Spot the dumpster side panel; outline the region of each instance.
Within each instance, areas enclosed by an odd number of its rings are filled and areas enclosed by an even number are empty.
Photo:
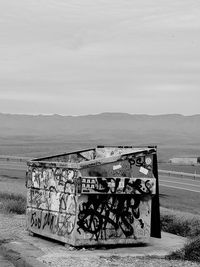
[[[107,244],[118,243],[126,243],[143,242],[147,241],[150,236],[152,227],[151,222],[151,205],[153,195],[156,193],[156,185],[157,181],[154,176],[155,172],[153,168],[157,168],[154,163],[154,157],[155,153],[140,153],[136,155],[134,154],[124,155],[117,161],[99,165],[97,160],[97,165],[89,165],[80,170],[82,177],[82,194],[87,194],[87,199],[80,204],[78,204],[78,213],[77,223],[79,227],[78,230],[83,236],[91,236],[87,241]],[[92,226],[96,231],[91,231]],[[98,195],[89,195],[93,193]],[[90,230],[87,230],[87,225]]]
[[[43,166],[29,167],[28,173],[27,186],[27,229],[32,232],[35,233],[68,243],[74,244],[73,230],[75,230],[77,213],[77,197],[75,194],[76,183],[78,174],[77,170],[62,168],[52,168]]]
[[[151,203],[151,198],[142,201],[139,196],[123,195],[82,195],[78,200],[78,215],[77,220],[76,245],[108,244],[130,244],[148,241],[150,236],[150,225]]]
[[[71,209],[68,214],[66,211],[65,213],[50,211],[36,209],[32,208],[28,208],[27,211],[27,220],[28,230],[32,232],[37,234],[55,239],[66,243],[73,244],[74,244],[74,237],[73,232],[75,228],[76,224],[76,205],[77,204],[73,203],[73,209],[71,206]]]

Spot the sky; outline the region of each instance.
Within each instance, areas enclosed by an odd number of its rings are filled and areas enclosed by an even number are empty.
[[[185,115],[200,114],[200,0],[16,0],[0,0],[0,112],[7,113],[76,115],[93,114],[104,112],[124,112],[134,114],[154,114],[179,113]]]

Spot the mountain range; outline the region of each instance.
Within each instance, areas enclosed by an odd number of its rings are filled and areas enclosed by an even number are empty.
[[[159,159],[164,161],[174,156],[200,156],[200,114],[189,116],[185,116],[178,114],[155,115],[118,113],[104,113],[93,115],[72,116],[50,115],[20,115],[0,113],[0,155],[16,155],[34,157],[57,153],[61,153],[77,149],[81,149],[93,147],[97,145],[157,145],[158,149]]]

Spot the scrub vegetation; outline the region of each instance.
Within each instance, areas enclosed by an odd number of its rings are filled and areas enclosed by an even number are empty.
[[[0,192],[0,210],[4,212],[9,213],[24,214],[26,210],[26,198],[24,195],[12,193]]]
[[[177,211],[163,208],[161,208],[161,226],[163,231],[185,237],[194,238],[198,236],[199,235],[200,237],[200,216],[196,215],[196,216],[190,213],[182,212]]]
[[[187,244],[185,245],[183,249],[173,252],[167,257],[166,258],[170,260],[186,260],[191,261],[200,262],[200,236],[197,236],[196,238],[189,240]]]
[[[166,258],[172,260],[178,259],[200,262],[200,216],[195,216],[192,214],[175,211],[161,208],[161,224],[162,230],[167,232],[188,238],[188,242],[187,243],[181,250],[178,250],[172,253]]]

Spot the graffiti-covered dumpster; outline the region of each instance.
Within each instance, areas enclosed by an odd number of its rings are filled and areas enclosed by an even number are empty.
[[[150,236],[160,238],[160,220],[156,147],[119,147],[99,146],[92,149],[84,150],[48,157],[35,159],[28,162],[27,181],[27,230],[33,233],[55,239],[74,246],[80,246],[105,244],[131,244],[145,242],[149,241]]]

